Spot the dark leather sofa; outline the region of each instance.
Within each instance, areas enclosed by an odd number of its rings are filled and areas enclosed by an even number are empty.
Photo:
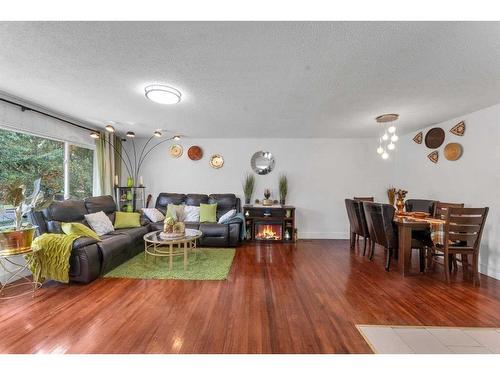
[[[202,203],[209,204],[217,203],[217,220],[224,214],[232,209],[236,209],[237,213],[241,211],[241,204],[240,199],[233,194],[210,194],[212,195],[199,194],[160,193],[156,201],[155,207],[165,214],[167,209],[168,204],[183,204],[191,206],[198,206]],[[185,222],[187,228],[202,230],[203,234],[199,241],[200,246],[211,247],[222,247],[235,246],[239,243],[241,224],[239,223],[223,224],[211,223]],[[159,230],[163,228],[163,222],[159,222],[151,224],[153,230]]]
[[[149,221],[142,219],[140,228],[119,229],[102,236],[100,241],[86,237],[78,238],[73,244],[73,248],[70,258],[70,281],[88,283],[103,275],[137,254],[144,250],[143,236],[151,230]],[[114,200],[111,196],[89,197],[84,200],[70,200],[54,202],[47,208],[40,212],[32,212],[32,220],[38,227],[38,234],[47,233],[62,233],[61,222],[78,222],[86,224],[84,215],[101,211],[105,212],[113,223],[116,207]]]
[[[152,223],[145,218],[141,218],[141,227],[116,230],[108,234],[101,236],[101,241],[85,237],[78,238],[74,243],[70,258],[70,273],[69,278],[71,282],[88,283],[105,274],[144,250],[143,236],[148,232],[163,229],[163,223]],[[42,211],[31,213],[31,221],[38,226],[38,235],[45,233],[62,233],[61,222],[79,222],[87,225],[84,215],[101,211],[105,212],[113,223],[117,206],[111,196],[89,197],[84,200],[70,200],[54,202],[47,208]],[[189,195],[177,194],[160,194],[157,200],[157,206],[160,210],[165,211],[168,203],[181,202],[192,205],[209,202],[218,203],[217,218],[232,208],[240,210],[240,200],[233,194],[214,194],[210,196],[194,194]],[[204,236],[200,240],[200,246],[235,246],[239,242],[240,224],[187,223],[188,228],[198,228],[204,232]]]

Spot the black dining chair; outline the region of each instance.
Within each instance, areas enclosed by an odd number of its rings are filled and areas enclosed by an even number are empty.
[[[346,208],[347,210],[350,223],[350,240],[351,238],[350,246],[353,250],[357,242],[359,248],[359,237],[363,237],[364,242],[363,247],[363,257],[366,253],[367,244],[370,242],[369,235],[363,207],[363,202],[351,199],[345,199]]]
[[[397,227],[393,220],[394,220],[395,209],[393,205],[379,203],[363,202],[364,210],[371,242],[370,254],[369,256],[372,261],[375,249],[375,244],[378,244],[387,250],[386,266],[385,270],[389,272],[392,256],[396,256],[398,249],[398,234]],[[420,272],[425,271],[425,252],[426,246],[416,239],[412,239],[412,249],[419,249]]]
[[[405,201],[405,208],[406,212],[424,212],[429,214],[430,215],[434,215],[436,201],[432,200],[418,199],[409,199]]]
[[[369,255],[369,259],[372,260],[375,252],[375,244],[378,244],[387,250],[386,271],[389,271],[392,256],[394,251],[398,249],[398,244],[397,229],[393,221],[395,209],[392,205],[379,203],[363,202],[363,206],[369,233],[371,240],[371,246]]]
[[[356,228],[356,232],[358,240],[358,248],[359,246],[359,237],[363,237],[363,257],[366,254],[367,244],[371,244],[368,228],[363,206],[364,202],[360,200],[354,200],[354,209],[357,223]]]
[[[350,244],[350,250],[354,249],[356,240],[357,220],[354,205],[354,200],[350,199],[345,199],[345,204],[349,222]]]

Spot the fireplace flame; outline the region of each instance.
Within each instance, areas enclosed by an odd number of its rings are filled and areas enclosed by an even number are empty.
[[[275,232],[272,225],[265,225],[260,227],[258,232],[256,236],[257,239],[264,240],[281,240],[281,236],[279,233]]]

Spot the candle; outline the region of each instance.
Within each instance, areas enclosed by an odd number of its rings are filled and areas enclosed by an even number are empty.
[[[144,186],[143,179],[143,178],[141,175],[139,180],[140,186]]]
[[[114,182],[115,186],[118,186],[119,184],[118,175],[115,175],[115,179]]]

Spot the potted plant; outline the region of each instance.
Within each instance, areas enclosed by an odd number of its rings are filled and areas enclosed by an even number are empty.
[[[242,185],[243,185],[243,190],[245,198],[245,204],[250,204],[251,199],[253,192],[255,184],[255,176],[252,174],[247,174]]]
[[[282,174],[279,179],[279,189],[280,203],[281,205],[285,205],[286,198],[288,190],[288,183],[286,175]]]
[[[2,188],[3,203],[8,206],[12,206],[14,211],[14,225],[0,228],[0,250],[7,251],[20,251],[30,248],[37,227],[29,223],[23,223],[23,217],[32,210],[39,210],[51,204],[49,200],[45,199],[44,194],[40,190],[41,179],[39,178],[34,183],[34,187],[33,192],[30,196],[26,197],[26,190],[25,185],[17,183],[12,183]],[[3,211],[7,210],[3,207]]]

